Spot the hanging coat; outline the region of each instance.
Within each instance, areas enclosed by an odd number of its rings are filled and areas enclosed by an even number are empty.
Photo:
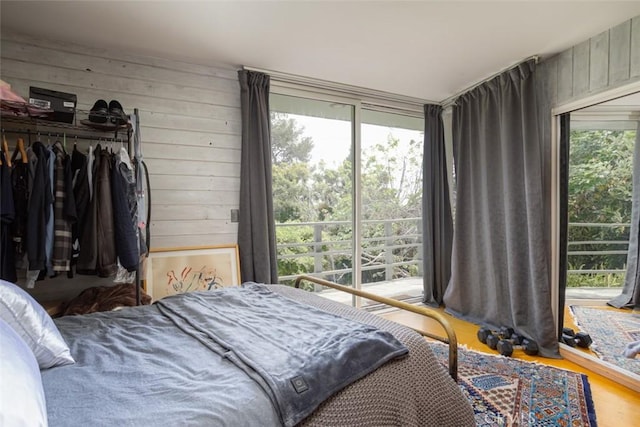
[[[72,225],[72,243],[71,266],[68,276],[73,278],[73,271],[78,259],[80,252],[81,233],[86,223],[87,216],[90,200],[90,193],[87,173],[88,165],[88,161],[87,156],[81,153],[74,144],[74,148],[71,155],[70,166],[71,172],[72,190],[74,197],[76,216],[76,220]]]
[[[52,202],[48,169],[47,162],[48,150],[40,141],[34,142],[32,148],[33,156],[30,157],[30,166],[33,170],[29,172],[32,176],[27,219],[27,253],[30,271],[45,269],[45,248],[46,226],[50,211],[49,208]]]
[[[15,213],[11,180],[11,171],[6,159],[4,153],[0,153],[0,157],[2,161],[0,168],[0,266],[0,278],[9,282],[15,283],[17,279],[15,264],[15,252],[13,246],[13,242],[11,229],[15,218]]]
[[[52,260],[53,271],[69,271],[71,258],[72,244],[71,224],[76,220],[75,204],[71,187],[71,170],[67,155],[60,142],[56,142],[53,147],[53,151],[55,155],[54,186],[55,190],[54,197],[54,234]]]
[[[77,194],[78,200],[88,200],[85,213],[80,213],[79,234],[79,252],[76,269],[78,274],[82,274],[91,275],[96,274],[97,258],[97,202],[96,197],[92,197],[95,193],[95,187],[91,187],[95,184],[95,180],[91,181],[87,181],[86,190],[88,194]],[[90,151],[87,161],[87,176],[95,176],[100,162],[101,145],[97,145],[95,149]],[[78,192],[84,191],[84,188],[77,188]],[[76,208],[80,209],[79,204]]]
[[[29,183],[29,166],[20,159],[14,159],[13,168],[11,176],[14,206],[15,208],[15,218],[12,224],[12,235],[15,255],[16,269],[27,268],[26,249],[26,235],[28,208],[29,194],[28,181]]]
[[[137,216],[137,201],[136,197],[134,172],[127,152],[122,148],[119,153],[114,156],[114,163],[111,175],[111,184],[115,231],[115,239],[118,259],[121,265],[129,272],[135,271],[139,262],[139,255],[136,220]]]
[[[111,181],[111,156],[107,150],[101,150],[99,165],[95,179],[95,187],[94,198],[96,199],[97,219],[97,247],[98,247],[96,267],[99,277],[109,277],[113,275],[117,272],[117,260],[115,244],[114,223],[114,215],[112,202]],[[98,156],[96,153],[96,162]]]

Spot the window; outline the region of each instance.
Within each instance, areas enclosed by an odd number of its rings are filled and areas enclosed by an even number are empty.
[[[388,297],[420,297],[422,293],[422,261],[421,228],[423,118],[360,107],[359,101],[323,100],[272,93],[270,97],[272,145],[274,209],[280,280],[285,283],[298,274],[313,274],[335,282],[359,288]],[[325,296],[339,298],[348,303],[351,296],[333,291],[316,289]]]
[[[624,283],[632,217],[633,179],[633,159],[635,146],[637,122],[629,119],[627,114],[611,111],[601,117],[594,112],[583,110],[571,114],[569,152],[568,208],[567,299],[580,298],[584,295],[596,299],[610,299],[618,295]]]

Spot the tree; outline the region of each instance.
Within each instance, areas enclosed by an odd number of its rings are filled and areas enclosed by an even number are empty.
[[[289,275],[313,271],[314,266],[321,262],[323,271],[349,269],[353,265],[352,250],[353,231],[351,222],[353,215],[353,153],[333,168],[321,161],[314,165],[310,164],[313,139],[305,136],[304,129],[292,116],[275,112],[272,116],[272,146],[274,207],[276,222],[289,224],[278,228],[279,275]],[[422,195],[422,142],[411,141],[408,149],[400,146],[399,140],[389,133],[386,139],[363,151],[361,174],[363,219],[379,221],[367,223],[362,227],[363,247],[363,265],[381,267],[364,272],[366,282],[385,279],[386,256],[391,249],[395,260],[400,262],[417,257],[415,237],[404,237],[418,235],[417,222],[398,222],[391,225],[383,222],[391,219],[420,217]],[[324,241],[322,259],[299,256],[309,250],[309,243]],[[400,246],[412,239],[412,249],[384,247],[390,232],[394,235],[393,246]],[[351,273],[331,278],[339,283],[351,283]],[[399,276],[410,275],[412,267],[401,266],[396,269]],[[290,223],[301,223],[300,227],[290,227]]]
[[[568,210],[569,222],[584,223],[630,223],[631,217],[633,154],[635,139],[635,131],[614,131],[610,130],[586,131],[571,131]],[[569,227],[569,242],[592,241],[624,241],[629,239],[629,227]],[[586,255],[570,257],[569,261],[573,269],[623,269],[626,262],[626,255]],[[620,249],[620,245],[609,247],[598,244],[573,245],[572,250],[589,250]]]
[[[304,163],[309,162],[314,143],[311,137],[303,137],[304,131],[304,127],[300,127],[295,120],[286,114],[273,112],[271,115],[271,129],[272,159],[273,165],[277,165],[288,164],[298,162]]]
[[[271,113],[272,172],[272,182],[274,213],[275,220],[282,223],[289,221],[308,221],[309,212],[312,208],[308,189],[310,175],[309,162],[313,145],[312,138],[302,136],[305,128],[298,126],[295,120],[282,113]]]

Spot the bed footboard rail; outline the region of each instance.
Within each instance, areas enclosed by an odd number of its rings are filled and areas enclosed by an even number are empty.
[[[424,307],[417,306],[393,299],[380,296],[364,291],[337,284],[320,278],[304,275],[296,277],[294,286],[299,289],[301,281],[306,281],[335,289],[404,310],[411,312],[433,319],[439,323],[446,333],[446,337],[430,333],[416,328],[411,328],[422,335],[439,341],[449,345],[449,351],[448,366],[451,377],[457,382],[457,369],[458,365],[457,354],[457,338],[454,329],[445,317],[437,311]]]

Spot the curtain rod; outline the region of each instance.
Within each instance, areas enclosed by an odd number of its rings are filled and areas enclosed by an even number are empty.
[[[243,66],[244,70],[264,73],[267,74],[277,82],[293,84],[303,86],[351,95],[361,96],[368,100],[377,99],[383,101],[388,101],[408,104],[422,107],[426,104],[440,104],[439,102],[382,91],[362,87],[358,86],[345,84],[319,79],[263,69],[247,66]]]
[[[457,98],[470,91],[508,71],[518,66],[531,60],[534,60],[537,65],[540,59],[538,55],[534,55],[509,66],[476,83],[469,87],[447,98],[441,102],[443,109],[447,108],[455,104]]]

